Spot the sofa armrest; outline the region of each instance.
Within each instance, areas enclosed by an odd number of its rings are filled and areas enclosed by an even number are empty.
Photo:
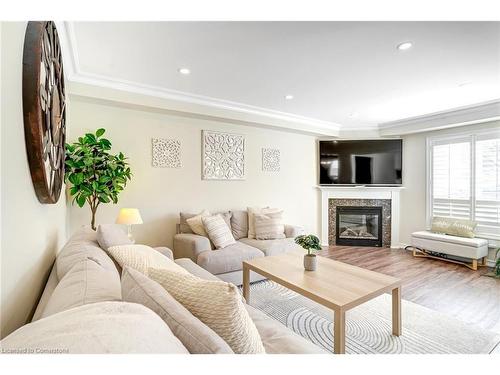
[[[304,234],[304,229],[301,227],[300,226],[288,225],[285,224],[285,232],[286,238],[294,238],[300,235]]]
[[[163,255],[167,257],[172,260],[174,260],[173,254],[172,250],[166,247],[155,247],[154,249],[161,253]]]
[[[178,234],[174,235],[174,259],[183,258],[190,258],[193,262],[197,263],[198,255],[202,252],[206,251],[211,250],[211,245],[209,239],[203,236],[198,235],[194,234],[189,234],[186,233],[182,234]]]

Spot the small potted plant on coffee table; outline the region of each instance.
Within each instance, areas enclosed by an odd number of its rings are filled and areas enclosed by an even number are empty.
[[[317,262],[316,255],[311,252],[321,250],[320,242],[318,237],[314,235],[310,234],[311,235],[301,235],[295,238],[295,242],[307,251],[307,253],[304,257],[304,268],[308,271],[312,271],[316,270],[317,266]]]

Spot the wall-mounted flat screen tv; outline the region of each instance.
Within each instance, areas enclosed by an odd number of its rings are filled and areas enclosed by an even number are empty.
[[[319,141],[320,185],[402,185],[402,139],[384,139],[382,140],[345,140]]]

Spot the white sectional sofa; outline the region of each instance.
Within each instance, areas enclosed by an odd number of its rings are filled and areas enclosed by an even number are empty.
[[[303,229],[299,226],[285,225],[285,239],[261,240],[248,238],[248,214],[246,210],[229,211],[230,215],[231,230],[236,243],[216,251],[207,237],[194,234],[185,220],[196,215],[180,213],[180,223],[177,229],[178,233],[174,237],[174,243],[173,250],[175,258],[189,258],[201,267],[225,281],[238,285],[242,285],[242,262],[254,258],[275,255],[294,250],[304,251],[301,247],[294,242],[295,237],[304,233]],[[264,279],[264,277],[252,272],[250,278],[252,282]]]
[[[83,228],[72,236],[57,257],[31,323],[20,328],[2,340],[0,346],[4,353],[174,353],[185,354],[189,353],[180,340],[160,317],[151,310],[141,304],[125,302],[121,300],[120,271],[110,256],[99,246],[96,233],[89,228]],[[325,353],[321,348],[313,344],[253,307],[245,306],[261,337],[266,353]],[[181,258],[174,261],[189,272],[201,278],[218,280],[219,279],[187,258]],[[78,280],[84,280],[84,289],[68,277],[82,272],[86,275]],[[172,253],[166,248],[156,248],[166,256],[171,257]]]

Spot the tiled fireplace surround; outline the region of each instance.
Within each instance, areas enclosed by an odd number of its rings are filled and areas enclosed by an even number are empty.
[[[365,207],[382,207],[382,247],[390,247],[391,241],[391,199],[347,199],[343,198],[341,199],[334,198],[329,200],[328,215],[328,245],[336,245],[336,215],[337,207],[342,206]]]
[[[382,207],[382,246],[386,247],[399,248],[399,225],[400,215],[399,211],[400,193],[402,187],[378,187],[350,186],[320,186],[321,196],[321,241],[322,245],[335,245],[335,233],[336,211],[337,206],[372,206]]]

